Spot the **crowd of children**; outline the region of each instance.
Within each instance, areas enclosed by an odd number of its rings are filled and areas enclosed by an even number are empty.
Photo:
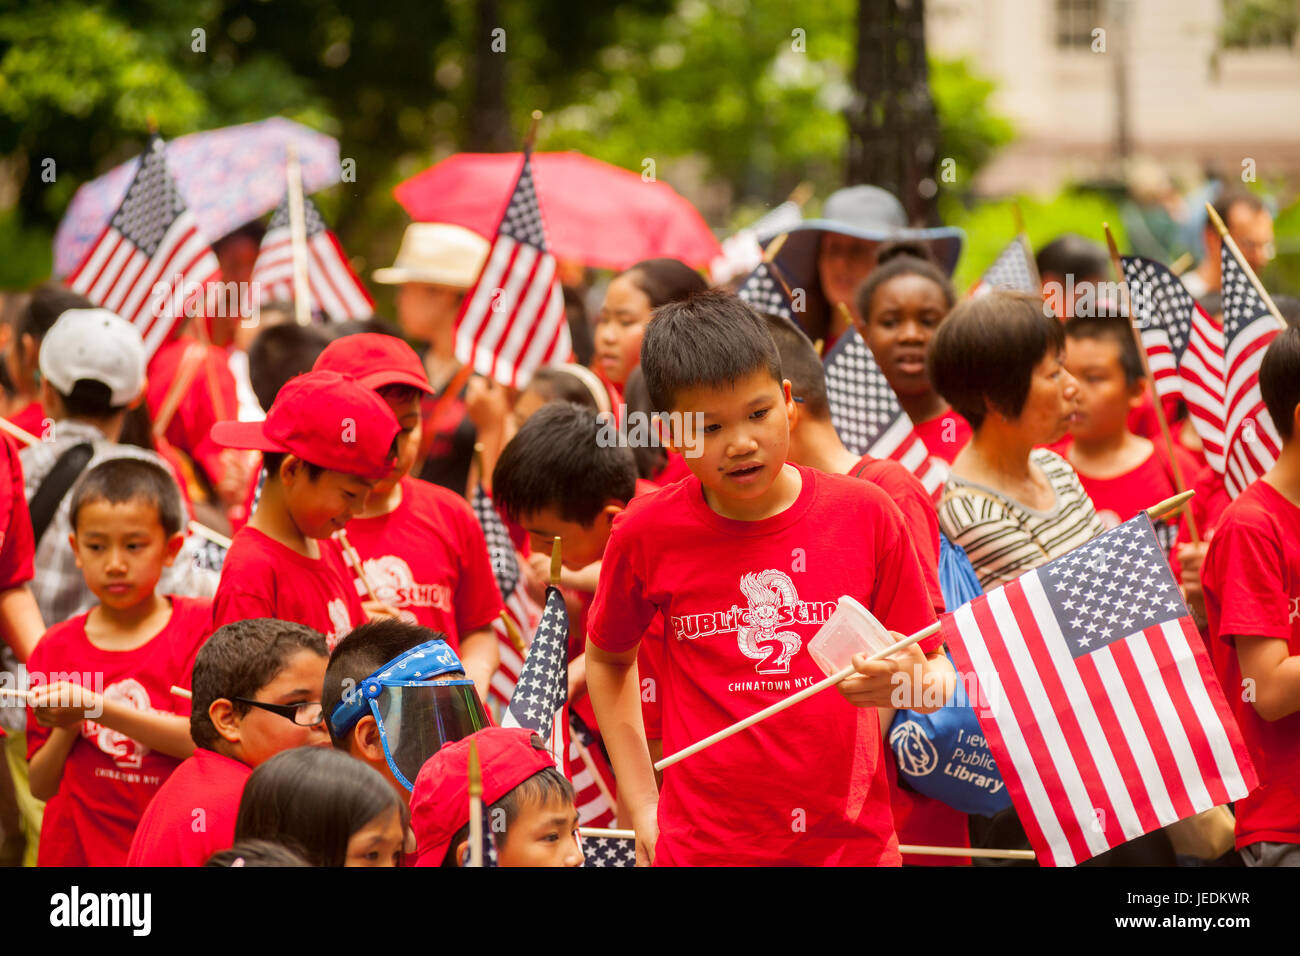
[[[1188,485],[1204,489],[1194,538],[1176,517],[1159,528],[1262,781],[1236,808],[1235,858],[1249,865],[1300,865],[1300,807],[1295,776],[1300,660],[1300,328],[1279,333],[1262,358],[1258,387],[1284,447],[1273,469],[1231,501],[1174,404],[1165,437],[1129,320],[1052,311],[1034,296],[1001,292],[961,299],[950,284],[951,257],[917,239],[881,245],[870,230],[844,233],[820,265],[825,313],[817,329],[761,312],[674,259],[640,262],[610,281],[588,364],[546,367],[518,391],[459,373],[450,336],[458,302],[487,255],[482,241],[455,227],[420,225],[377,281],[399,284],[399,323],[423,356],[383,323],[271,324],[233,345],[207,327],[147,357],[134,326],[53,283],[37,288],[21,307],[7,360],[12,421],[37,439],[25,449],[6,436],[0,461],[0,609],[9,812],[3,837],[26,846],[29,863],[60,866],[466,866],[483,848],[471,826],[470,789],[480,790],[487,851],[502,867],[583,865],[576,786],[545,741],[485,708],[510,652],[500,618],[514,600],[467,494],[489,488],[526,592],[540,602],[556,537],[570,622],[567,708],[602,759],[594,773],[634,838],[637,862],[658,865],[899,865],[904,843],[973,849],[1025,838],[1014,817],[977,819],[908,787],[886,738],[898,708],[929,714],[950,698],[959,678],[938,633],[883,661],[863,661],[837,686],[659,773],[655,762],[823,678],[807,646],[846,594],[858,599],[898,638],[926,627],[947,609],[940,554],[959,544],[984,589],[1007,582]],[[809,333],[861,336],[929,452],[952,469],[934,497],[904,465],[850,451],[834,428],[820,349]],[[1095,281],[1108,264],[1094,244],[1068,236],[1039,256],[1043,281]],[[648,411],[666,415],[649,451],[604,439],[611,424]],[[234,533],[216,564],[204,557],[214,536],[195,519],[215,515]],[[221,367],[177,387],[178,369],[194,360]],[[875,194],[839,199],[845,215]]]

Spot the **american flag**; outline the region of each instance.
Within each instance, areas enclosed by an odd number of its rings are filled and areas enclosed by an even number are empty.
[[[1226,443],[1224,477],[1226,490],[1234,498],[1275,464],[1282,442],[1262,399],[1258,374],[1264,351],[1282,328],[1228,244],[1222,243],[1221,263],[1226,375],[1227,387],[1225,394]]]
[[[139,328],[149,358],[173,336],[185,319],[186,313],[202,309],[206,283],[220,279],[219,263],[186,206],[166,165],[163,140],[155,134],[143,153],[138,170],[122,202],[79,266],[68,276],[67,285],[97,305],[110,309]]]
[[[781,284],[771,270],[771,265],[761,261],[736,290],[736,295],[757,311],[782,317],[793,323],[795,322],[792,303]]]
[[[602,789],[602,782],[612,797],[615,784],[613,775],[593,735],[576,712],[569,712],[569,736],[568,763],[575,792],[575,799],[580,825],[599,828],[613,827],[617,810]]]
[[[481,374],[513,387],[524,387],[539,365],[567,362],[573,350],[554,258],[549,252],[533,180],[530,151],[525,150],[523,166],[489,254],[474,288],[466,295],[457,324],[455,349],[457,358]]]
[[[475,486],[470,502],[484,535],[493,572],[506,609],[520,635],[528,635],[537,616],[535,603],[527,594],[512,540],[488,492],[481,483]],[[509,638],[505,625],[499,619],[492,624],[497,635],[500,664],[489,685],[489,700],[503,708],[508,705],[523,667],[523,659]]]
[[[1207,462],[1220,474],[1224,469],[1225,429],[1224,333],[1200,307],[1179,279],[1164,265],[1143,257],[1127,256],[1121,260],[1132,308],[1139,325],[1143,345],[1159,397],[1180,396],[1187,406],[1190,419],[1202,442]]]
[[[581,843],[584,855],[584,867],[636,867],[635,839],[616,837],[598,837],[582,836]]]
[[[948,473],[947,465],[939,459],[932,458],[868,347],[856,330],[848,329],[838,340],[825,359],[826,387],[833,425],[844,445],[856,454],[897,460],[915,474],[932,496],[941,489]]]
[[[309,197],[303,196],[307,268],[307,281],[312,307],[336,321],[367,318],[373,315],[373,302],[360,278],[353,271],[337,238],[326,226],[318,210]],[[293,255],[288,195],[273,213],[254,266],[252,280],[260,284],[261,303],[295,298]]]
[[[1112,530],[943,617],[944,634],[959,671],[978,681],[975,710],[1028,837],[1041,862],[1070,866],[1155,829],[1247,795],[1259,783],[1255,770],[1145,511]]]
[[[568,657],[569,625],[567,608],[560,590],[553,585],[548,587],[541,619],[525,657],[523,669],[501,722],[503,727],[522,727],[533,731],[546,741],[558,767],[565,768],[568,745],[567,737]]]
[[[997,290],[1010,290],[1037,294],[1040,290],[1036,268],[1025,236],[1019,235],[1001,251],[995,260],[968,293],[970,297],[976,297]]]

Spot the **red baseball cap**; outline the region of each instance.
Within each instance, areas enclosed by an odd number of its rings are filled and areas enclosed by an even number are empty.
[[[375,389],[388,385],[406,385],[433,394],[424,366],[416,352],[400,338],[380,333],[363,333],[341,337],[331,342],[318,357],[312,371],[329,370],[354,377],[365,387]]]
[[[318,466],[372,480],[379,480],[391,473],[394,463],[393,442],[401,428],[389,406],[372,390],[351,377],[331,371],[314,371],[293,378],[281,388],[264,422],[223,421],[213,424],[209,434],[215,443],[227,447],[291,454],[302,460]]]
[[[556,765],[549,751],[534,746],[532,732],[522,728],[489,727],[446,745],[424,763],[415,781],[410,803],[412,828],[417,842],[417,866],[440,866],[457,831],[469,822],[469,795],[468,762],[470,741],[476,742],[480,760],[483,789],[482,799],[485,810],[531,776]]]

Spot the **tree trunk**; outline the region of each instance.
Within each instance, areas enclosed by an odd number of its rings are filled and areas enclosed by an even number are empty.
[[[477,0],[475,17],[474,86],[466,139],[466,150],[476,152],[506,152],[519,148],[519,143],[511,128],[505,93],[505,69],[512,39],[501,21],[499,0]]]
[[[858,53],[853,76],[855,96],[846,112],[849,128],[847,179],[849,184],[867,183],[885,188],[897,195],[914,225],[938,224],[936,204],[939,130],[937,117],[929,86],[924,29],[924,0],[858,0]]]

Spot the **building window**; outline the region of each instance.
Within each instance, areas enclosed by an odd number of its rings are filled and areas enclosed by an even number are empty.
[[[1056,23],[1055,28],[1056,46],[1065,49],[1090,50],[1093,40],[1093,31],[1102,25],[1101,0],[1055,0]]]

